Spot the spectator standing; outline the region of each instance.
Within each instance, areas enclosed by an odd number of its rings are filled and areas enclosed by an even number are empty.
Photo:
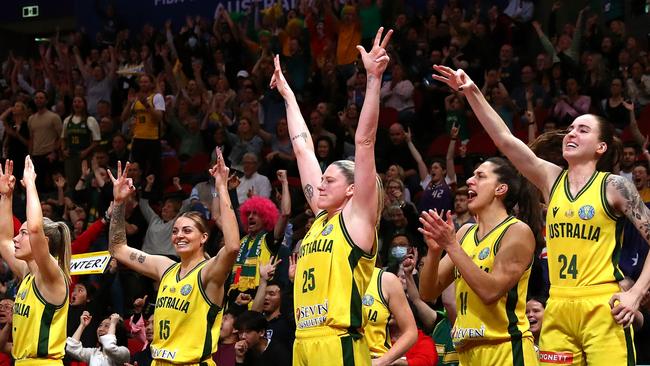
[[[243,175],[240,180],[240,184],[237,188],[237,196],[240,204],[242,204],[249,198],[254,195],[256,195],[267,198],[270,198],[272,189],[269,179],[265,176],[258,173],[259,165],[257,155],[253,153],[246,153],[242,159]]]
[[[82,97],[78,96],[73,99],[73,113],[63,121],[63,127],[61,135],[61,149],[64,160],[64,170],[66,180],[70,182],[77,182],[80,176],[81,172],[79,168],[82,160],[88,159],[94,149],[98,146],[101,139],[100,129],[96,119],[88,114],[87,109],[86,100]]]
[[[38,172],[36,184],[39,190],[47,190],[51,188],[52,184],[51,179],[48,177],[57,164],[58,152],[60,145],[60,138],[62,131],[62,122],[60,117],[55,113],[47,109],[47,103],[48,97],[45,91],[40,90],[35,92],[34,97],[34,101],[37,111],[29,117],[28,122],[29,132],[31,136],[29,150],[31,157]]]
[[[3,149],[4,156],[14,162],[14,168],[16,179],[21,179],[24,166],[25,156],[29,153],[30,139],[30,132],[27,121],[28,119],[28,112],[24,102],[16,101],[14,106],[6,109],[0,116],[0,121],[4,126],[5,135]],[[11,114],[11,119],[8,118]]]

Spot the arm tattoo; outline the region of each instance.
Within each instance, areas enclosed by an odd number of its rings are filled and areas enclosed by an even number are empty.
[[[650,244],[650,212],[642,200],[635,186],[628,179],[615,175],[610,175],[608,178],[607,183],[612,185],[624,200],[624,202],[619,209],[623,212],[628,219],[635,225],[644,239]]]
[[[294,141],[299,138],[302,138],[306,143],[308,137],[307,133],[303,131],[303,132],[300,133],[292,137],[291,140]]]
[[[312,201],[311,200],[313,197],[314,190],[312,185],[308,184],[307,183],[304,187],[304,192],[306,197],[308,201]]]
[[[126,225],[125,216],[125,204],[121,203],[114,206],[109,228],[109,251],[113,256],[116,246],[121,245],[126,245],[126,236],[125,223]]]

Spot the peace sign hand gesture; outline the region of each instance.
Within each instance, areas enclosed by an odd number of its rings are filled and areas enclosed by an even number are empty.
[[[386,69],[390,60],[385,49],[389,43],[392,36],[393,31],[389,30],[383,39],[383,41],[381,40],[384,28],[380,27],[375,37],[372,49],[367,53],[363,46],[357,45],[356,47],[359,51],[366,71],[368,75],[372,75],[379,78]]]

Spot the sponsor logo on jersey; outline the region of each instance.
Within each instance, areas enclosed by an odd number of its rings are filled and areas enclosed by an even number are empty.
[[[318,326],[324,323],[327,318],[328,310],[328,302],[326,299],[324,303],[319,303],[305,306],[301,306],[296,309],[297,328],[302,329],[314,327]]]
[[[573,357],[572,353],[566,352],[559,352],[539,351],[539,359],[541,362],[555,364],[573,364]]]
[[[574,215],[574,211],[570,209],[569,209],[565,212],[565,216],[570,218],[571,217],[575,216]]]
[[[593,206],[589,205],[583,205],[583,206],[579,208],[578,214],[581,219],[584,220],[589,220],[594,217],[595,213],[595,210]]]
[[[559,208],[558,207],[554,207],[552,210],[553,217],[555,218],[557,213],[559,210]]]
[[[159,349],[152,347],[151,346],[151,351],[153,358],[160,359],[170,360],[174,360],[176,356],[177,351],[171,351],[164,349]]]
[[[468,339],[483,338],[485,335],[486,328],[484,324],[481,324],[480,328],[470,328],[454,327],[451,332],[451,336],[453,340],[454,345],[457,346],[462,345],[464,341]]]

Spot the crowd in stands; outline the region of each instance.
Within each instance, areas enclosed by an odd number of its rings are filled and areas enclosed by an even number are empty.
[[[444,330],[454,318],[455,306],[443,297],[435,305],[422,302],[416,290],[418,262],[427,249],[417,230],[419,211],[433,209],[452,215],[457,227],[474,220],[467,208],[468,191],[464,184],[478,162],[499,154],[461,96],[430,77],[434,63],[464,69],[482,89],[483,93],[512,131],[528,144],[540,134],[567,126],[576,117],[587,112],[602,115],[615,126],[625,144],[617,173],[632,180],[646,202],[650,202],[648,137],[650,130],[650,58],[644,41],[629,35],[623,19],[603,20],[601,9],[583,8],[572,23],[558,24],[558,15],[565,10],[558,0],[546,20],[534,17],[532,1],[505,0],[500,7],[489,1],[428,1],[409,6],[410,1],[362,0],[342,4],[332,0],[299,1],[293,10],[276,5],[264,9],[254,0],[246,13],[230,13],[222,6],[214,15],[190,15],[182,25],[167,21],[161,29],[145,23],[141,29],[123,29],[114,9],[107,9],[102,31],[96,35],[80,31],[58,32],[35,50],[11,50],[2,63],[0,79],[0,129],[3,158],[14,160],[15,178],[20,179],[26,154],[34,161],[44,217],[67,222],[73,233],[73,254],[106,250],[113,189],[107,171],[115,171],[118,161],[131,161],[128,173],[137,189],[137,196],[126,204],[128,245],[148,253],[176,257],[169,239],[175,217],[188,210],[200,211],[213,225],[207,251],[214,256],[222,244],[214,183],[207,170],[214,164],[215,148],[221,148],[233,175],[229,182],[232,203],[239,208],[242,248],[229,283],[219,349],[214,357],[218,365],[290,365],[295,326],[292,302],[294,255],[314,218],[303,197],[282,97],[268,86],[274,69],[273,56],[279,53],[284,73],[299,101],[314,142],[317,158],[322,170],[338,159],[354,159],[354,137],[367,81],[355,45],[369,45],[380,25],[395,30],[388,50],[391,60],[381,91],[381,109],[376,158],[386,193],[378,232],[380,265],[401,277],[420,331],[416,345],[406,356],[407,365],[435,365],[453,361],[453,349]],[[68,349],[70,363],[102,359],[105,365],[129,364],[148,365],[156,284],[113,262],[103,275],[77,276],[71,291]],[[628,283],[638,277],[649,247],[628,222],[619,263]],[[542,326],[540,310],[548,293],[544,248],[537,250],[529,290],[532,326]],[[7,325],[10,302],[18,283],[5,264],[0,264],[0,324]],[[650,301],[645,300],[635,327],[637,345],[649,342]],[[24,202],[14,194],[16,220],[25,221]],[[650,362],[648,347],[637,346],[637,362]],[[117,341],[109,341],[105,334],[113,332]],[[10,360],[4,353],[0,365]]]

